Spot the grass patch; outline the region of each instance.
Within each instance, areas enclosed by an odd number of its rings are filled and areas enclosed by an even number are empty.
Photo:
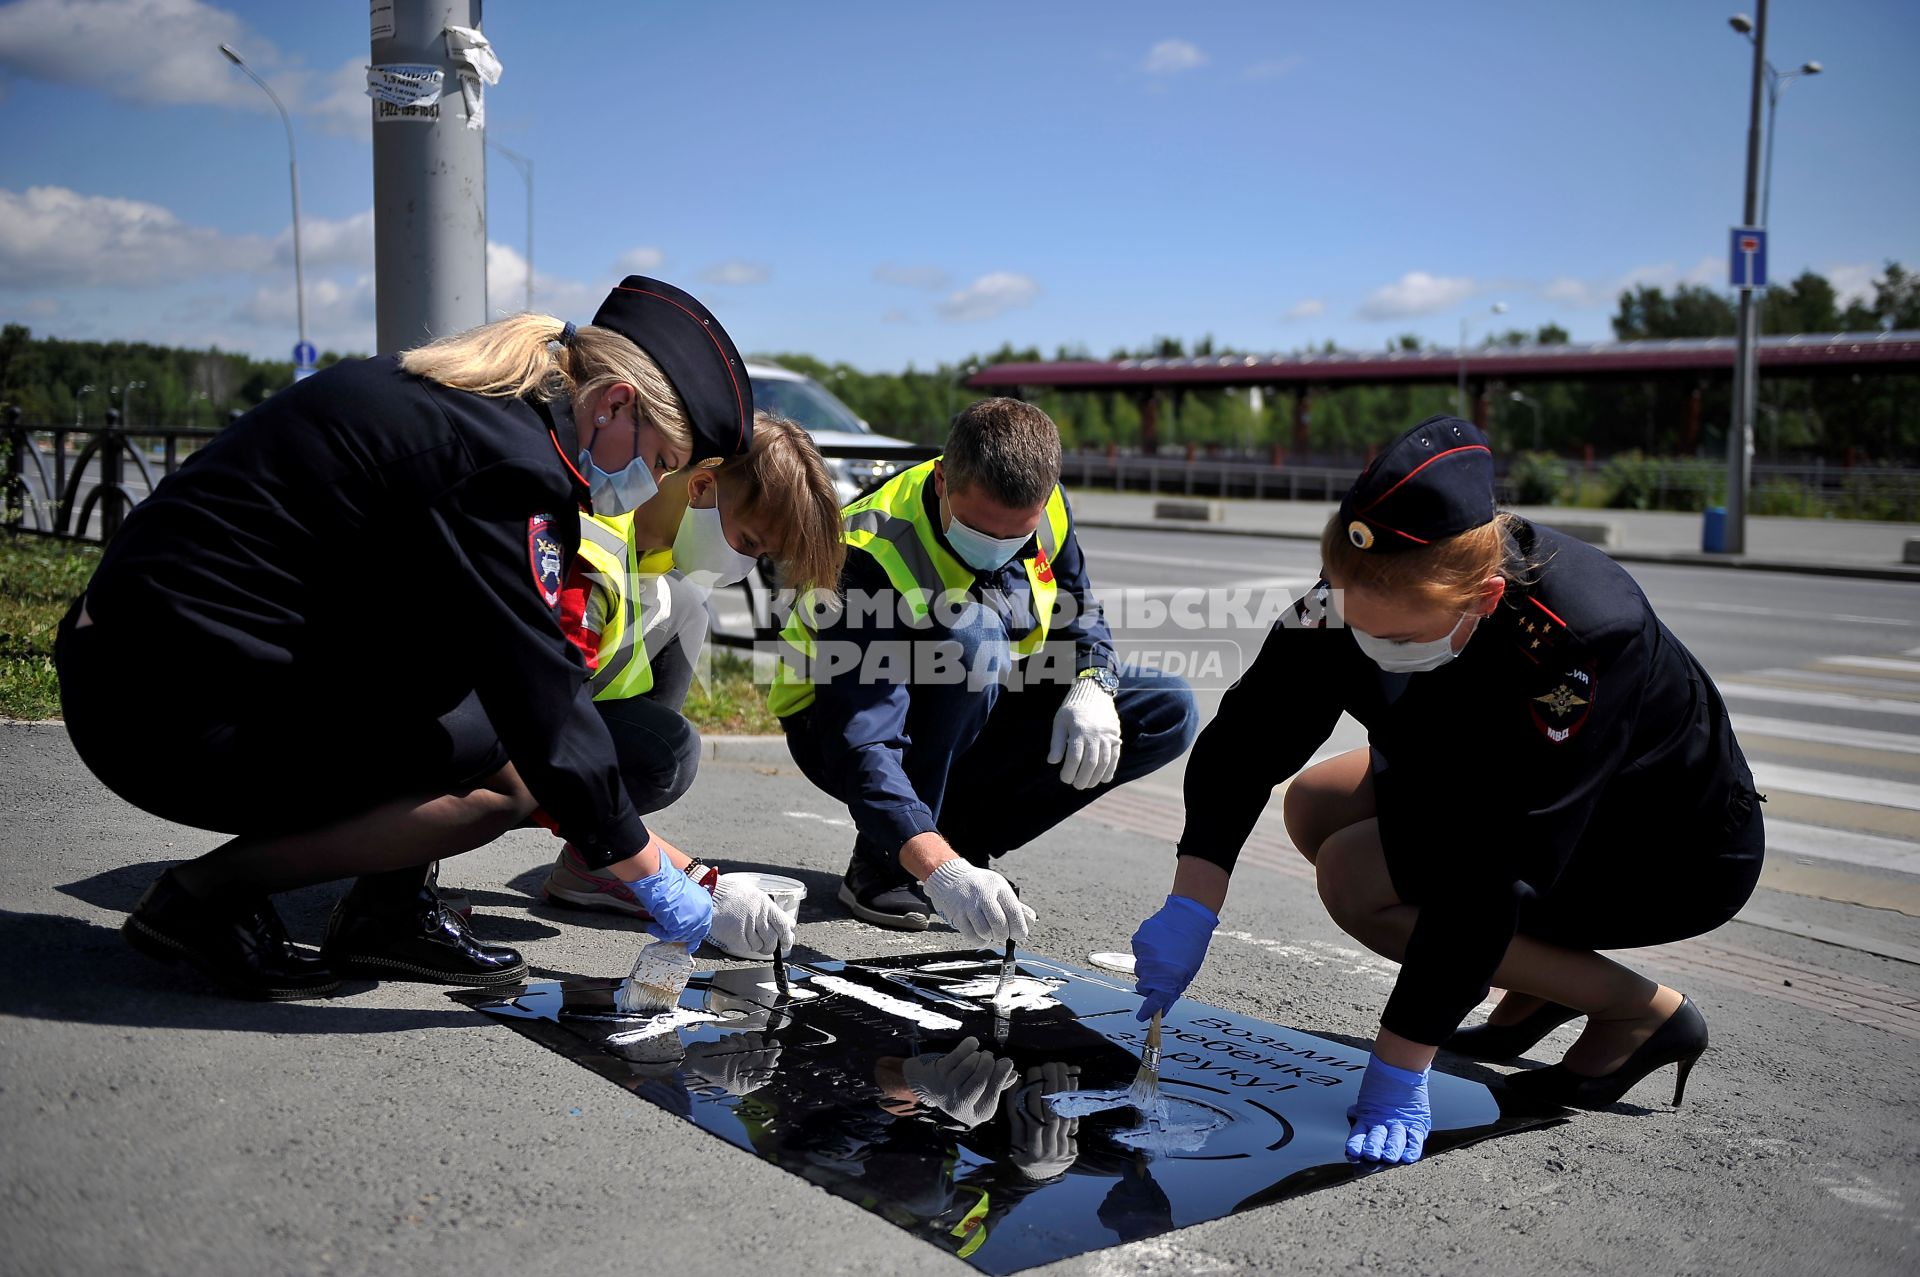
[[[28,720],[60,717],[59,688],[52,658],[55,635],[59,621],[76,596],[83,592],[101,556],[97,546],[6,532],[0,535],[0,716]]]
[[[710,645],[711,668],[704,686],[697,678],[688,695],[682,713],[704,734],[780,734],[778,719],[767,708],[763,687],[754,681],[754,668],[751,659],[729,649]]]

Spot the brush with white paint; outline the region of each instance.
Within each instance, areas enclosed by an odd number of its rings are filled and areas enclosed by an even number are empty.
[[[1165,1103],[1160,1094],[1158,1067],[1161,1050],[1161,1014],[1155,1011],[1149,1027],[1146,1046],[1142,1054],[1140,1068],[1128,1093],[1128,1103],[1148,1119],[1164,1119],[1167,1112]]]
[[[635,1015],[655,1015],[675,1009],[693,971],[693,964],[686,944],[656,941],[642,949],[631,972],[616,994],[616,1005],[620,1011]]]

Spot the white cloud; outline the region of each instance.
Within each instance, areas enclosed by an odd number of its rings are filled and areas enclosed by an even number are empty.
[[[370,138],[371,114],[365,91],[365,57],[351,58],[326,74],[298,64],[234,13],[200,0],[19,0],[0,8],[0,68],[24,78],[83,87],[145,105],[213,105],[273,115],[273,106],[264,93],[217,51],[223,42],[237,49],[253,71],[270,84],[290,111],[311,115],[326,132]]]
[[[1263,80],[1283,78],[1299,67],[1305,62],[1301,55],[1289,55],[1284,57],[1265,60],[1251,64],[1242,73],[1242,78],[1249,80]]]
[[[631,274],[644,274],[657,270],[665,261],[663,250],[652,246],[639,246],[625,252],[613,263],[612,274],[621,277]]]
[[[1039,293],[1038,284],[1028,276],[1011,272],[993,272],[978,278],[966,287],[955,292],[938,304],[937,308],[942,316],[950,321],[959,322],[994,318],[1010,310],[1029,306]]]
[[[213,272],[259,270],[273,259],[268,241],[254,236],[229,236],[211,228],[187,225],[164,207],[135,200],[85,195],[62,187],[34,187],[22,192],[0,190],[0,281],[13,288],[113,286],[140,287],[177,282]]]
[[[1286,311],[1284,318],[1288,321],[1298,321],[1318,317],[1326,311],[1326,301],[1318,298],[1306,298],[1297,302]]]
[[[881,318],[882,322],[886,324],[910,324],[914,322],[912,316],[905,310],[894,308],[886,311]]]
[[[758,285],[767,281],[771,274],[770,269],[761,264],[735,259],[731,259],[708,269],[701,274],[702,279],[711,283],[730,286]]]
[[[1141,68],[1150,75],[1172,75],[1194,70],[1206,64],[1209,59],[1202,51],[1190,42],[1178,39],[1166,39],[1154,44],[1148,52]]]
[[[1684,271],[1672,262],[1637,266],[1617,276],[1601,279],[1584,279],[1568,276],[1555,277],[1539,289],[1542,298],[1576,309],[1614,309],[1620,294],[1642,286],[1670,290],[1682,285],[1716,288],[1725,286],[1726,260],[1716,255],[1706,255]]]
[[[876,282],[923,290],[936,291],[946,288],[950,282],[950,275],[940,268],[931,266],[906,266],[891,264],[883,264],[875,268],[872,276]]]
[[[305,299],[309,337],[320,350],[371,352],[376,346],[375,282],[371,271],[345,280],[326,278],[306,280]],[[283,329],[290,335],[296,331],[297,311],[290,280],[261,286],[238,306],[235,318],[256,329],[272,327]]]
[[[533,308],[537,312],[584,324],[590,320],[605,296],[606,289],[535,270]],[[490,241],[487,246],[488,294],[488,317],[492,318],[525,310],[527,306],[526,292],[527,264],[521,253],[501,243]]]
[[[1855,301],[1871,306],[1876,296],[1874,282],[1882,273],[1882,267],[1867,264],[1840,264],[1828,268],[1822,273],[1835,289],[1837,304],[1843,310]]]
[[[370,272],[374,266],[374,211],[370,209],[342,220],[332,220],[305,215],[301,220],[301,251],[303,268],[308,271],[323,271],[341,267]],[[292,265],[292,234],[290,227],[273,240],[274,262],[286,266]]]
[[[1407,318],[1444,312],[1457,306],[1477,289],[1472,278],[1435,276],[1423,271],[1413,271],[1404,275],[1396,282],[1374,290],[1357,311],[1361,319],[1376,320]]]

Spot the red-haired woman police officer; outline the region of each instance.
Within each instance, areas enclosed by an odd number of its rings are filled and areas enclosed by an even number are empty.
[[[482,944],[438,901],[426,865],[487,843],[541,806],[588,862],[633,883],[665,938],[697,942],[711,925],[711,899],[668,859],[631,804],[578,656],[555,622],[564,566],[578,545],[580,504],[615,514],[644,504],[665,471],[748,448],[752,405],[748,376],[727,334],[698,301],[670,285],[634,275],[613,290],[587,328],[535,314],[513,316],[399,355],[338,364],[274,396],[220,434],[133,511],[62,625],[56,652],[66,719],[79,756],[117,794],[162,818],[238,836],[205,855],[165,872],[122,928],[133,946],[160,959],[188,962],[232,993],[282,999],[331,991],[343,973],[477,985],[517,982],[527,969],[513,949]],[[294,948],[267,898],[273,893],[361,874],[335,913],[319,961]]]
[[[1480,1059],[1513,1058],[1563,1022],[1585,1015],[1585,1030],[1560,1064],[1512,1079],[1509,1086],[1557,1103],[1607,1105],[1662,1064],[1680,1064],[1674,1103],[1707,1040],[1706,1024],[1689,999],[1593,951],[1653,945],[1705,933],[1732,917],[1749,896],[1760,870],[1764,836],[1752,780],[1712,680],[1654,613],[1632,578],[1597,549],[1495,508],[1491,454],[1479,429],[1457,418],[1433,417],[1400,437],[1358,478],[1322,537],[1324,581],[1284,619],[1196,745],[1186,775],[1187,816],[1172,896],[1134,937],[1143,1018],[1177,999],[1200,966],[1237,854],[1275,786],[1303,767],[1346,710],[1367,727],[1369,745],[1301,771],[1286,793],[1284,817],[1295,846],[1315,865],[1320,894],[1337,925],[1378,953],[1403,963],[1353,1110],[1349,1157],[1372,1161],[1415,1161],[1429,1129],[1426,1073],[1440,1044]],[[1455,1031],[1493,983],[1508,991],[1486,1026]]]

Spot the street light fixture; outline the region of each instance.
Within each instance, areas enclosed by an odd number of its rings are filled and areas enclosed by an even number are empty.
[[[237,66],[265,92],[281,116],[289,147],[292,208],[293,253],[296,278],[296,300],[299,344],[296,349],[295,378],[298,379],[313,369],[301,369],[308,346],[300,228],[300,206],[297,161],[293,131],[287,111],[269,85],[248,66],[238,53],[224,42],[218,46],[221,53]]]
[[[511,162],[524,179],[526,190],[526,253],[525,308],[530,313],[534,308],[534,167],[531,159],[489,138],[487,143]]]
[[[1458,377],[1456,415],[1464,419],[1467,415],[1466,401],[1467,381],[1467,342],[1470,317],[1463,315],[1460,321],[1460,332],[1458,348]],[[1488,313],[1495,315],[1503,314],[1509,309],[1505,302],[1493,302]]]
[[[1762,56],[1768,102],[1765,154],[1763,168],[1760,226],[1769,226],[1770,188],[1777,104],[1787,85],[1794,79],[1821,74],[1824,68],[1819,61],[1807,61],[1795,70],[1782,72]],[[1752,42],[1754,38],[1752,21],[1746,14],[1737,14],[1729,19],[1729,25]]]
[[[148,384],[143,381],[130,381],[120,388],[122,396],[121,421],[123,428],[131,429],[132,425],[130,413],[130,397],[133,390],[147,388]]]
[[[94,391],[95,387],[90,384],[84,384],[78,390],[75,396],[75,405],[76,409],[75,428],[80,429],[84,427],[84,407],[83,402],[84,396]]]

